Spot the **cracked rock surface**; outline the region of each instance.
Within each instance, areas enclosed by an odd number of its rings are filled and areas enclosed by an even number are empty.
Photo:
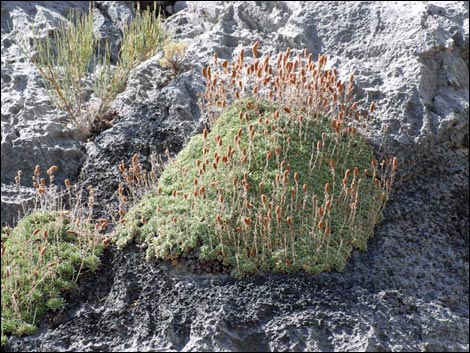
[[[146,262],[143,250],[133,246],[123,252],[110,248],[97,275],[83,278],[79,292],[70,295],[66,310],[45,320],[37,335],[11,339],[6,349],[13,351],[176,351],[469,351],[469,189],[468,185],[469,49],[468,2],[243,2],[188,2],[165,23],[188,46],[187,67],[175,78],[170,78],[158,64],[158,55],[139,65],[131,75],[127,87],[114,101],[115,125],[90,141],[82,141],[52,107],[36,73],[20,54],[12,39],[18,26],[37,22],[45,28],[64,16],[67,5],[88,9],[88,2],[2,2],[2,184],[11,183],[19,165],[28,176],[42,155],[41,163],[57,163],[65,176],[79,178],[99,187],[98,193],[112,201],[111,191],[118,175],[117,164],[138,152],[143,162],[153,153],[161,154],[166,147],[176,154],[204,120],[197,104],[197,93],[204,89],[200,69],[211,61],[214,50],[222,60],[237,56],[240,50],[259,40],[261,55],[290,48],[328,54],[330,65],[336,66],[342,78],[356,75],[355,99],[365,106],[376,100],[377,110],[367,136],[382,151],[397,154],[400,164],[398,179],[382,220],[368,244],[368,252],[355,252],[344,271],[314,276],[267,274],[237,281],[226,274],[195,274],[180,265]],[[132,12],[131,5],[119,12],[120,1],[98,6],[100,35],[118,39],[123,19],[115,14]],[[13,188],[7,193],[2,185],[2,216],[15,197]],[[11,32],[6,23],[16,24]]]

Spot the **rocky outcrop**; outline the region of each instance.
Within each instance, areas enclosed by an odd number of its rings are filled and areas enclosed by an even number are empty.
[[[1,174],[2,192],[1,215],[2,223],[7,222],[11,224],[15,220],[17,215],[15,210],[21,207],[18,196],[13,197],[12,193],[6,191],[6,184],[14,183],[17,170],[23,170],[23,186],[32,187],[31,176],[36,165],[40,165],[43,170],[55,164],[59,169],[55,182],[61,183],[66,178],[77,179],[83,160],[84,150],[81,144],[79,131],[66,121],[64,115],[57,110],[50,100],[38,73],[19,48],[17,42],[22,39],[26,40],[33,36],[33,23],[35,28],[35,35],[44,37],[62,21],[66,19],[70,8],[88,9],[88,2],[73,2],[67,3],[48,2],[44,3],[24,2],[2,2],[1,72],[1,127],[2,131],[1,150]]]
[[[58,351],[69,350],[92,351],[394,351],[468,351],[468,229],[468,199],[461,189],[467,175],[453,165],[443,165],[440,173],[422,173],[421,178],[403,181],[386,209],[385,216],[366,252],[354,254],[343,273],[327,273],[316,276],[302,275],[266,275],[240,280],[224,275],[190,273],[185,267],[161,263],[156,264],[147,262],[142,251],[134,247],[123,251],[110,251],[98,275],[81,284],[82,292],[67,311],[54,317],[37,336],[11,340],[10,349],[18,351]],[[435,201],[435,189],[445,190]],[[445,178],[441,173],[450,169]],[[466,157],[454,155],[456,159]]]
[[[98,187],[109,204],[118,176],[117,163],[139,152],[143,162],[153,152],[159,154],[167,147],[175,154],[204,119],[198,107],[196,93],[203,90],[200,67],[211,62],[214,50],[220,59],[229,59],[259,39],[261,54],[272,53],[288,48],[329,54],[329,64],[337,66],[342,79],[354,74],[356,78],[355,98],[366,107],[372,101],[377,101],[377,111],[367,133],[379,153],[397,153],[400,160],[400,174],[383,219],[366,253],[355,253],[344,272],[309,276],[266,275],[238,281],[224,275],[192,274],[183,268],[145,262],[141,250],[110,251],[97,278],[83,283],[82,293],[72,300],[67,311],[52,318],[36,336],[11,339],[10,350],[84,350],[88,351],[151,350],[271,350],[324,351],[443,350],[464,351],[469,349],[468,288],[469,241],[468,176],[469,57],[468,2],[258,2],[187,2],[187,7],[167,20],[167,27],[188,44],[187,67],[174,79],[158,66],[158,55],[135,69],[124,92],[119,95],[113,106],[116,116],[115,125],[87,143],[78,140],[71,127],[65,127],[46,98],[38,77],[25,62],[11,62],[19,54],[4,23],[42,21],[49,26],[66,10],[56,3],[17,5],[13,2],[2,2],[2,184],[12,180],[19,163],[25,175],[29,175],[41,150],[45,164],[58,164],[66,176],[77,176]],[[118,13],[112,4],[100,10],[107,25],[117,34],[118,23],[111,14]],[[86,2],[73,2],[73,6],[87,7]]]

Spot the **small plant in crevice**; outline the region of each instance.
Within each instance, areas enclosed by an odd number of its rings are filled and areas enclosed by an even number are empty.
[[[105,231],[108,222],[104,219],[92,220],[94,202],[94,189],[89,187],[87,196],[66,179],[64,190],[54,183],[54,174],[59,169],[55,166],[50,167],[44,176],[40,167],[36,166],[32,177],[36,195],[36,199],[31,208],[13,229],[6,227],[2,229],[1,242],[1,325],[2,345],[6,343],[8,335],[27,335],[35,332],[38,324],[46,312],[62,310],[65,305],[63,293],[74,289],[81,274],[88,270],[94,272],[99,268],[101,251],[109,244],[109,238],[99,236]],[[20,187],[22,173],[18,172],[15,182]]]
[[[177,76],[180,71],[182,70],[184,63],[185,56],[187,47],[185,43],[181,41],[177,42],[171,41],[165,45],[163,49],[164,51],[164,55],[160,62],[162,67],[171,70],[173,75]]]
[[[32,49],[23,40],[18,43],[23,52],[37,68],[55,105],[66,114],[68,120],[85,134],[90,135],[96,134],[112,125],[113,116],[110,111],[110,107],[117,94],[124,90],[129,73],[140,63],[154,55],[167,41],[167,35],[163,28],[162,19],[155,5],[154,10],[137,11],[136,16],[124,29],[119,58],[116,65],[111,65],[111,50],[108,42],[95,39],[93,32],[93,16],[94,8],[90,6],[88,14],[83,14],[77,11],[70,14],[69,23],[61,22],[51,37],[41,38],[36,34],[33,39]],[[95,96],[95,100],[89,100],[90,87]]]
[[[301,270],[311,273],[343,269],[353,249],[365,249],[376,224],[381,220],[382,210],[389,196],[398,165],[397,159],[391,156],[378,161],[360,131],[367,126],[367,117],[375,111],[375,104],[370,105],[368,112],[360,111],[352,100],[353,76],[346,82],[339,81],[336,69],[326,69],[327,56],[321,55],[316,62],[306,50],[293,56],[290,49],[273,59],[267,55],[258,59],[258,44],[254,44],[251,62],[242,52],[233,62],[221,61],[214,55],[214,65],[203,69],[202,74],[206,80],[206,91],[202,96],[201,105],[210,117],[211,131],[205,129],[202,135],[194,136],[173,162],[168,165],[160,177],[157,187],[125,215],[117,231],[117,244],[123,246],[133,239],[147,243],[147,256],[171,261],[197,249],[201,260],[217,260],[232,268],[235,276],[267,271],[291,272]]]
[[[150,171],[146,170],[139,161],[138,154],[132,156],[130,165],[128,167],[123,161],[119,163],[118,168],[120,175],[120,182],[117,190],[117,194],[119,202],[119,207],[117,216],[113,216],[114,222],[115,224],[124,222],[123,218],[127,211],[142,199],[147,194],[156,190],[156,186],[158,182],[158,178],[164,169],[164,158],[168,161],[171,161],[169,150],[166,148],[164,152],[164,157],[152,154],[150,157]]]

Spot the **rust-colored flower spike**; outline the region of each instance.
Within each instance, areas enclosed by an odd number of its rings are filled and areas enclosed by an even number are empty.
[[[261,200],[263,204],[264,205],[265,205],[267,200],[267,196],[264,194],[261,195]]]
[[[65,179],[64,183],[67,189],[70,188],[71,184],[71,183],[69,179]]]
[[[34,170],[34,174],[35,176],[39,176],[40,174],[40,166],[38,165],[37,164]]]
[[[325,193],[329,194],[330,192],[330,184],[328,183],[326,183],[324,189],[325,189]]]
[[[204,127],[203,134],[204,139],[207,139],[208,134],[208,130],[205,128]]]
[[[294,174],[294,179],[297,184],[299,180],[299,174],[300,173],[296,172]]]
[[[295,198],[296,192],[296,190],[293,186],[291,189],[291,197],[294,198]]]
[[[244,49],[241,49],[241,51],[239,57],[240,63],[243,63],[244,61]]]
[[[373,113],[375,109],[375,102],[372,102],[369,109],[370,113]]]
[[[138,154],[134,154],[132,158],[132,163],[133,165],[137,164],[138,160]]]
[[[48,239],[49,235],[49,234],[48,230],[44,230],[43,233],[43,235],[44,239]]]
[[[394,157],[392,163],[393,170],[396,170],[398,166],[398,161],[397,157]]]
[[[46,249],[47,251],[47,246],[46,246],[40,250],[40,257],[43,257],[45,253]]]
[[[332,201],[330,200],[328,200],[325,204],[325,208],[329,210],[330,210],[332,205]]]
[[[269,150],[266,155],[266,160],[269,161],[271,159],[272,155],[272,154]]]
[[[257,56],[259,44],[259,41],[257,41],[254,45],[252,49],[253,55],[254,58],[258,57]]]
[[[48,169],[47,174],[50,175],[54,174],[58,169],[58,167],[54,165],[52,166]]]
[[[291,217],[287,217],[286,219],[286,223],[287,223],[289,227],[292,227],[292,218]]]
[[[250,226],[251,222],[251,221],[250,217],[245,217],[244,220],[245,225],[248,227]]]

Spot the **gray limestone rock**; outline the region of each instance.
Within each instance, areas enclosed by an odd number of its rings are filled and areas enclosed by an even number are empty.
[[[230,59],[259,39],[261,54],[272,53],[291,47],[296,50],[308,49],[316,54],[325,53],[344,79],[352,72],[356,78],[355,98],[366,107],[375,100],[378,107],[367,135],[382,153],[396,153],[401,161],[394,193],[366,253],[355,252],[343,273],[325,273],[318,276],[271,274],[236,281],[228,275],[190,273],[185,267],[146,262],[142,250],[132,247],[122,252],[112,249],[106,253],[100,272],[96,276],[86,275],[78,292],[70,294],[67,309],[59,315],[49,315],[36,336],[11,339],[6,349],[14,351],[149,351],[469,351],[469,186],[468,138],[469,96],[469,2],[330,2],[238,1],[234,2],[188,1],[186,7],[167,20],[166,26],[188,45],[187,66],[174,78],[159,66],[159,55],[139,65],[131,75],[127,87],[113,103],[115,125],[87,143],[77,143],[73,130],[60,129],[52,117],[55,113],[36,76],[24,61],[16,63],[17,50],[4,23],[29,23],[33,19],[25,15],[38,8],[35,20],[48,26],[64,14],[66,3],[29,3],[18,7],[12,2],[2,2],[2,183],[13,180],[14,174],[5,166],[20,165],[26,175],[34,168],[36,156],[26,151],[42,151],[48,162],[63,163],[60,168],[97,187],[103,205],[115,205],[112,193],[119,180],[117,164],[138,152],[144,165],[152,153],[161,154],[167,146],[174,155],[202,125],[204,118],[197,104],[197,93],[204,90],[200,68],[210,62],[215,51],[220,59]],[[120,26],[130,13],[128,5],[117,2],[100,2],[102,20],[96,25],[117,42]],[[88,7],[85,2],[74,2],[72,6]]]
[[[56,28],[60,21],[65,21],[71,8],[88,9],[88,2],[73,1],[68,3],[52,2],[41,3],[27,2],[2,2],[1,77],[1,127],[2,131],[1,152],[1,184],[12,184],[18,169],[23,172],[24,187],[32,187],[31,176],[36,165],[40,165],[43,171],[55,164],[59,169],[55,182],[62,183],[66,178],[77,179],[84,155],[79,131],[65,120],[64,114],[58,111],[52,103],[37,71],[22,52],[17,44],[22,38],[29,40],[33,35],[43,37]],[[17,204],[11,202],[10,196],[7,197],[2,185],[2,223],[12,223],[11,215],[17,213],[7,209],[10,205],[17,209]],[[31,30],[36,27],[36,34]]]

